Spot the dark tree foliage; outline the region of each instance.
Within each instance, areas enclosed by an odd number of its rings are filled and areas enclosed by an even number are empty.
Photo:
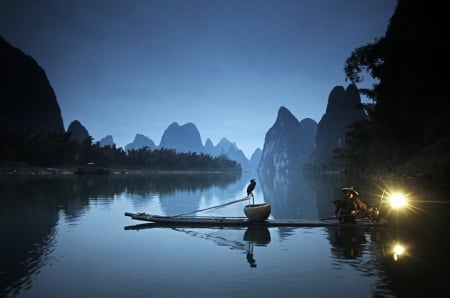
[[[351,82],[355,84],[360,83],[364,81],[363,73],[366,72],[370,74],[374,78],[379,79],[381,70],[383,65],[383,59],[379,53],[383,43],[383,39],[377,40],[372,44],[367,44],[363,46],[357,48],[352,52],[350,57],[346,61],[344,69],[345,73],[347,77]]]
[[[425,3],[421,1],[413,1],[399,0],[385,36],[371,44],[367,44],[354,50],[346,62],[344,69],[347,78],[355,84],[362,82],[364,72],[380,81],[373,88],[359,90],[373,100],[372,104],[365,106],[371,120],[370,126],[364,125],[355,128],[349,133],[347,147],[339,153],[351,160],[360,154],[362,149],[367,150],[368,157],[365,162],[373,168],[389,168],[408,161],[424,148],[433,145],[443,138],[448,138],[450,130],[450,90],[447,86],[450,78],[448,71],[450,49],[448,42],[450,36],[448,26],[446,26],[447,10],[442,3]],[[353,142],[357,135],[363,147]]]
[[[182,153],[178,153],[173,149],[168,149],[164,148],[156,150],[150,150],[148,147],[136,150],[129,150],[127,158],[127,163],[130,167],[134,167],[138,168],[143,166],[150,169],[163,169],[174,170],[178,169],[191,170],[211,170],[218,169],[231,170],[240,168],[240,165],[235,161],[230,160],[224,156],[212,157],[206,154],[202,153],[199,154],[195,152]]]
[[[348,173],[355,174],[365,171],[366,166],[369,161],[369,151],[371,139],[371,122],[367,119],[362,121],[356,122],[349,126],[349,130],[345,137],[345,146],[336,149],[333,151],[335,160],[338,164],[338,168],[343,169]]]
[[[93,144],[91,136],[81,143],[71,140],[69,133],[61,134],[37,135],[30,132],[21,132],[5,131],[0,136],[0,163],[26,163],[31,165],[51,167],[62,166],[82,166],[92,162],[101,167],[117,167],[133,169],[183,170],[220,170],[232,171],[241,170],[240,165],[235,161],[230,160],[224,156],[214,157],[201,153],[178,153],[174,150],[170,149],[151,150],[147,147],[137,150],[132,150],[127,153],[121,148],[116,148],[115,145],[102,147],[97,143]]]

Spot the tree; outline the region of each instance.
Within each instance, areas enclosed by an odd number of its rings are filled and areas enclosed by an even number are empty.
[[[366,73],[380,81],[371,88],[360,90],[374,101],[371,105],[366,106],[372,122],[370,129],[369,163],[374,167],[383,168],[389,168],[407,161],[423,148],[431,145],[441,138],[448,137],[450,129],[450,90],[445,87],[450,78],[448,72],[442,72],[439,68],[449,66],[444,62],[448,60],[449,47],[445,41],[450,37],[449,30],[444,24],[446,19],[446,10],[442,4],[436,5],[425,5],[419,1],[410,1],[400,0],[392,17],[385,36],[354,50],[346,62],[344,69],[347,78],[356,84],[362,82]]]

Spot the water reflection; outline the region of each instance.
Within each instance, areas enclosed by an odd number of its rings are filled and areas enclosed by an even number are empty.
[[[248,227],[244,234],[243,238],[247,243],[247,248],[246,257],[247,261],[252,268],[256,268],[257,264],[254,255],[254,246],[266,246],[271,242],[271,237],[269,229],[265,227],[251,226],[253,227]]]
[[[205,175],[191,174],[81,176],[0,176],[0,224],[4,227],[0,232],[0,296],[14,296],[32,288],[41,270],[52,266],[59,267],[53,254],[61,238],[68,237],[64,224],[76,226],[83,225],[84,229],[80,234],[80,243],[71,244],[89,246],[90,237],[85,238],[83,233],[96,235],[102,233],[95,221],[89,222],[85,220],[87,216],[95,217],[110,216],[109,220],[119,222],[123,217],[124,207],[151,212],[148,208],[150,203],[161,208],[161,212],[170,215],[186,212],[219,204],[245,196],[245,189],[250,178],[257,176],[254,172],[235,175],[212,174]],[[216,244],[218,248],[225,247],[242,252],[242,264],[260,272],[261,265],[271,254],[282,257],[286,251],[298,249],[291,243],[293,239],[301,238],[298,244],[305,245],[309,240],[307,235],[319,233],[321,246],[328,253],[323,259],[331,258],[339,271],[350,263],[354,275],[378,276],[382,280],[376,286],[378,293],[394,293],[401,297],[405,294],[425,293],[430,286],[443,287],[450,273],[448,268],[449,256],[449,244],[446,237],[449,224],[448,205],[428,204],[425,203],[449,197],[446,191],[438,193],[435,188],[408,187],[413,194],[412,204],[416,207],[404,214],[389,214],[391,224],[388,229],[331,228],[303,229],[299,228],[257,229],[200,229],[188,228],[176,230],[197,238],[206,239]],[[379,200],[380,186],[388,184],[332,175],[314,177],[298,173],[284,174],[278,173],[259,176],[255,192],[255,201],[264,201],[272,204],[272,216],[276,218],[291,218],[314,219],[331,216],[334,207],[331,201],[341,195],[341,186],[357,185],[366,201]],[[104,209],[101,214],[94,214],[95,205],[112,207],[117,205],[119,210],[116,215]],[[121,238],[121,229],[112,228],[110,238],[103,239],[116,244]],[[121,255],[115,248],[98,245],[100,252]],[[226,214],[232,216],[243,215],[240,205]],[[402,244],[405,251],[393,250],[395,244]],[[143,224],[139,228],[160,228],[152,224]],[[302,255],[297,255],[295,261],[301,263]],[[136,224],[125,229],[138,229]],[[123,268],[112,268],[120,273]],[[273,266],[284,266],[274,262]],[[415,288],[407,288],[413,283]]]
[[[328,218],[333,215],[334,209],[333,201],[342,197],[341,187],[352,185],[360,185],[358,181],[352,178],[334,174],[324,175],[311,175],[301,172],[265,172],[260,174],[260,178],[266,202],[271,204],[273,208],[272,214],[274,218],[289,218],[312,219]]]
[[[334,228],[329,228],[329,236],[328,238],[333,249],[332,252],[336,257],[350,258],[353,259],[360,257],[364,249],[364,245],[367,243],[365,233],[363,229],[356,227],[338,227]]]
[[[206,239],[214,243],[219,246],[226,247],[235,250],[246,251],[246,259],[251,268],[256,268],[257,264],[254,255],[254,247],[265,247],[270,243],[271,239],[269,228],[262,226],[252,226],[245,228],[245,232],[242,233],[242,241],[234,239],[236,237],[230,238],[228,237],[226,232],[232,231],[236,231],[240,232],[244,230],[243,228],[229,227],[210,227],[206,228],[172,227],[166,224],[148,223],[133,225],[124,227],[125,230],[132,230],[136,231],[148,229],[169,229],[175,231],[184,233],[197,238]]]
[[[265,172],[260,174],[261,186],[263,189],[265,201],[272,205],[272,216],[275,218],[304,218],[315,219],[319,218],[316,200],[316,194],[308,178],[300,172],[287,173],[275,172]]]
[[[47,181],[42,179],[29,181],[28,179],[8,179],[3,176],[0,182],[0,224],[2,228],[0,234],[1,240],[0,249],[1,253],[0,262],[0,297],[9,292],[16,293],[25,288],[31,287],[30,276],[48,263],[47,257],[54,241],[55,228],[58,218],[57,211],[54,206],[60,204],[58,197],[59,190],[58,185],[54,184],[54,193],[49,194]]]
[[[0,296],[13,295],[31,286],[31,276],[38,273],[41,268],[49,265],[48,256],[51,252],[55,243],[55,235],[59,220],[63,217],[66,222],[76,225],[84,214],[89,211],[90,204],[96,204],[109,205],[114,203],[117,195],[137,195],[145,199],[153,195],[166,196],[174,196],[189,203],[192,209],[192,200],[188,200],[191,194],[198,198],[198,194],[205,190],[211,189],[220,190],[226,188],[240,179],[240,173],[210,173],[206,175],[195,174],[185,175],[168,173],[149,175],[88,175],[84,176],[64,175],[0,175],[0,225],[5,228],[1,229],[0,236],[2,240],[0,246]],[[164,203],[169,213],[173,201]]]
[[[331,252],[335,259],[355,259],[362,258],[365,252],[377,256],[377,260],[372,261],[377,263],[381,260],[394,261],[396,262],[400,260],[408,257],[407,247],[407,243],[401,239],[403,233],[399,233],[399,231],[391,226],[383,227],[369,227],[347,226],[338,226],[327,228],[328,235],[328,239],[331,245]],[[360,263],[356,263],[360,267]],[[371,268],[379,266],[371,266]]]
[[[402,244],[397,235],[387,228],[381,227],[362,227],[354,226],[318,228],[292,228],[286,227],[274,228],[270,228],[259,226],[253,226],[247,227],[243,233],[242,241],[236,240],[235,234],[230,238],[230,231],[243,231],[243,228],[231,227],[202,227],[192,226],[176,227],[169,224],[147,223],[123,227],[127,230],[168,229],[184,233],[194,237],[209,240],[222,247],[227,247],[234,250],[246,250],[246,260],[251,268],[257,268],[257,263],[254,249],[260,247],[268,247],[272,239],[270,230],[275,230],[280,241],[285,242],[303,232],[310,233],[314,233],[318,231],[323,231],[328,235],[327,238],[329,242],[331,255],[341,267],[348,264],[347,260],[355,260],[363,258],[366,253],[370,258],[365,257],[365,261],[358,261],[354,263],[349,263],[357,270],[368,273],[381,267],[380,261],[385,260],[395,260],[400,257],[400,253],[394,250],[394,244]]]

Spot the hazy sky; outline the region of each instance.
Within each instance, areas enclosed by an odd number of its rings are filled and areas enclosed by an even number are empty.
[[[117,145],[123,147],[132,141],[137,133],[145,134],[158,145],[165,129],[174,121],[181,125],[191,122],[195,124],[200,132],[203,144],[208,137],[216,145],[223,136],[234,143],[249,157],[258,146],[262,149],[266,132],[275,122],[278,110],[283,105],[298,119],[311,118],[318,123],[325,112],[330,91],[337,85],[348,86],[343,69],[346,60],[354,49],[384,35],[397,0],[126,0],[0,0],[0,34],[9,42],[34,58],[45,71],[57,97],[66,129],[73,120],[80,120],[96,142],[107,135],[112,135]]]

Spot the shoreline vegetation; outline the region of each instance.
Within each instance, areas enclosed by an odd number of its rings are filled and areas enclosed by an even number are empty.
[[[0,165],[0,175],[74,175],[81,174],[86,175],[93,174],[91,175],[114,174],[186,174],[209,173],[225,173],[240,172],[242,171],[227,169],[221,170],[213,169],[215,170],[200,169],[196,170],[174,169],[138,169],[120,168],[98,167],[76,167],[72,166],[66,167],[47,167],[24,165],[6,166]]]
[[[104,172],[78,173],[79,167],[72,166],[62,167],[50,167],[23,165],[7,166],[0,164],[0,178],[15,177],[45,177],[49,178],[54,177],[121,177],[134,176],[157,175],[200,175],[204,174],[213,175],[237,175],[248,171],[259,172],[255,169],[249,170],[246,169],[242,170],[222,169],[224,170],[213,169],[209,170],[205,169],[197,169],[193,170],[181,169],[142,169],[120,168],[99,168],[108,170]],[[445,175],[432,176],[426,175],[409,175],[404,172],[401,174],[393,172],[375,173],[371,174],[365,173],[355,176],[337,171],[329,172],[325,172],[304,173],[307,175],[312,175],[318,179],[328,179],[327,176],[341,175],[357,179],[361,178],[371,180],[376,183],[380,183],[384,185],[385,183],[404,186],[431,190],[439,193],[437,197],[441,196],[440,190],[444,190],[448,189],[448,181]]]
[[[126,168],[104,167],[90,166],[82,167],[78,166],[56,167],[49,167],[26,165],[22,164],[16,165],[0,165],[0,175],[109,175],[107,174],[117,175],[132,174],[130,175],[147,174],[201,174],[208,173],[212,174],[229,173],[236,173],[248,171],[258,171],[255,169],[246,170],[224,169],[223,170],[217,169],[197,169],[193,170],[179,169],[140,169]],[[375,180],[381,180],[385,179],[394,180],[427,181],[430,177],[418,174],[414,175],[398,174],[391,172],[389,173],[374,173],[373,175],[361,174],[358,176],[363,176]],[[336,175],[349,175],[345,173],[337,171],[321,171],[317,172],[314,172],[313,175],[323,176]]]

